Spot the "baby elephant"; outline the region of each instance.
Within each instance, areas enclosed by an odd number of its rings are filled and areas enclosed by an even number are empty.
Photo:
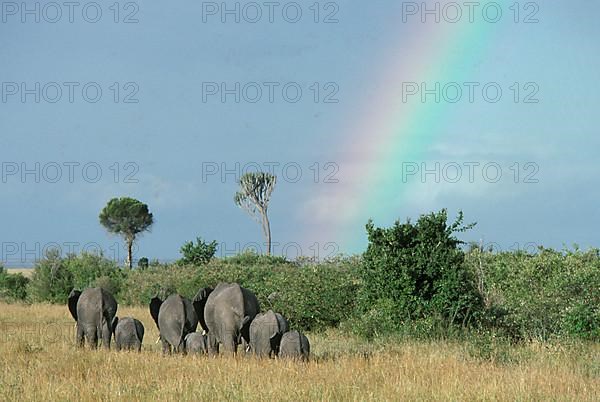
[[[298,331],[290,331],[283,334],[280,345],[279,357],[284,358],[289,358],[300,359],[304,361],[308,361],[310,352],[310,345],[307,337]]]
[[[186,353],[191,354],[204,354],[208,353],[207,337],[208,336],[198,332],[193,332],[188,334],[185,338],[184,345]]]
[[[112,326],[114,333],[117,351],[122,349],[127,350],[134,350],[141,351],[141,349],[144,333],[144,326],[139,320],[129,317],[120,318],[114,317]]]

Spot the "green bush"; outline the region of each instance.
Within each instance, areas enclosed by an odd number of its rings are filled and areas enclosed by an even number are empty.
[[[148,268],[149,264],[149,262],[148,258],[144,257],[143,257],[138,260],[138,264],[137,264],[139,269],[144,269]]]
[[[565,335],[593,339],[600,339],[600,319],[598,309],[600,305],[600,258],[596,248],[585,252],[578,250],[566,250],[562,252],[541,248],[536,254],[529,254],[521,251],[494,253],[475,249],[466,254],[465,264],[478,278],[479,285],[486,307],[485,317],[490,325],[517,338],[546,340],[552,337]]]
[[[31,301],[38,302],[64,303],[67,299],[72,288],[83,289],[96,286],[103,286],[116,295],[119,291],[125,274],[116,264],[100,255],[85,253],[78,255],[70,255],[65,258],[61,256],[57,250],[49,250],[45,257],[36,263],[32,277],[27,288],[28,297]]]
[[[7,301],[13,301],[24,300],[27,294],[26,289],[29,279],[20,274],[11,274],[7,273],[3,266],[0,263],[0,300]]]
[[[178,263],[183,265],[188,264],[200,265],[208,263],[214,256],[217,248],[217,242],[213,240],[211,243],[207,243],[198,236],[195,243],[191,241],[185,243],[180,249],[182,256]]]
[[[122,288],[120,303],[128,304],[147,305],[152,297],[158,295],[164,298],[170,293],[177,292],[188,297],[193,297],[200,288],[208,286],[213,287],[220,282],[237,282],[254,292],[257,296],[263,310],[271,308],[284,314],[294,328],[305,330],[323,329],[327,327],[336,325],[350,316],[354,309],[358,283],[355,267],[349,259],[315,265],[299,266],[290,262],[278,263],[277,257],[251,256],[245,254],[243,257],[214,260],[201,268],[189,265],[181,266],[177,264],[128,273]],[[244,260],[249,265],[241,265],[240,258]],[[263,265],[266,259],[270,265]]]
[[[69,294],[73,287],[73,276],[67,265],[58,250],[52,249],[47,252],[44,258],[36,263],[32,277],[27,288],[27,297],[33,302],[40,302],[63,303],[67,300]]]
[[[119,268],[115,262],[106,258],[101,255],[89,253],[82,253],[79,255],[68,255],[64,261],[68,270],[72,273],[73,287],[79,289],[84,289],[90,287],[98,286],[98,280],[102,278],[101,282],[108,286],[107,290],[111,291],[115,295],[119,293],[121,284],[126,272]]]
[[[342,324],[342,328],[346,329],[350,332],[364,337],[368,339],[373,339],[388,334],[396,332],[400,329],[401,324],[396,318],[396,304],[392,299],[380,298],[367,310],[361,312]]]
[[[268,266],[268,267],[280,265],[288,265],[293,264],[292,262],[287,260],[285,256],[268,255],[258,254],[251,250],[249,251],[245,251],[239,254],[232,256],[223,258],[222,262],[228,265],[234,265],[250,267],[259,266]]]
[[[462,244],[453,234],[472,227],[462,225],[462,212],[453,224],[447,225],[447,212],[443,210],[437,213],[421,216],[415,225],[408,221],[402,225],[397,221],[391,228],[376,228],[371,221],[366,225],[369,243],[365,253],[361,271],[362,287],[360,304],[367,320],[371,315],[374,308],[384,303],[386,313],[391,315],[381,319],[387,323],[396,323],[395,329],[412,322],[441,321],[449,325],[458,324],[466,325],[481,312],[483,306],[473,276],[464,266],[464,252],[458,247]],[[382,328],[390,325],[386,323]]]
[[[579,338],[596,340],[600,340],[600,308],[598,305],[592,306],[591,305],[579,302],[570,308],[565,315],[562,324],[564,331],[570,336]]]

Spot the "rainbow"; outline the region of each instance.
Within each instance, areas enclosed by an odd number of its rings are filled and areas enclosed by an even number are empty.
[[[428,102],[422,104],[417,94],[404,103],[402,97],[402,84],[406,82],[424,83],[473,81],[473,67],[481,57],[485,56],[491,37],[495,36],[500,28],[498,24],[462,22],[458,24],[443,23],[433,24],[420,22],[416,24],[404,25],[402,34],[396,36],[403,40],[386,50],[390,56],[381,63],[383,70],[368,78],[378,91],[376,103],[370,97],[353,112],[347,127],[340,128],[343,146],[340,151],[338,183],[319,186],[319,191],[311,196],[309,203],[317,212],[314,220],[319,222],[305,238],[311,243],[335,242],[343,254],[362,252],[367,244],[364,226],[369,218],[373,218],[376,224],[388,226],[395,220],[403,217],[401,206],[410,184],[402,183],[402,162],[421,161],[427,148],[438,139],[444,137],[444,128],[457,109],[456,104]],[[399,49],[409,49],[404,53],[399,53]]]

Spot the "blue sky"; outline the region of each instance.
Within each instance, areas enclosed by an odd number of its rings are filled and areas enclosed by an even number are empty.
[[[46,22],[56,14],[44,1],[39,3],[40,22],[4,4],[0,24],[0,73],[3,97],[0,101],[0,159],[3,167],[0,194],[2,260],[14,266],[33,259],[47,244],[60,244],[64,250],[101,247],[107,255],[124,257],[120,239],[107,234],[98,222],[98,213],[111,197],[132,196],[147,203],[156,218],[153,230],[139,239],[136,257],[175,259],[182,243],[198,236],[219,241],[224,255],[253,242],[263,243],[259,226],[232,203],[238,174],[205,175],[207,166],[232,169],[252,163],[271,163],[280,179],[269,208],[276,254],[286,245],[292,258],[300,244],[303,254],[325,256],[332,252],[324,243],[336,243],[335,252],[360,253],[363,248],[318,236],[336,205],[311,205],[311,196],[325,187],[345,184],[323,183],[324,164],[339,162],[348,122],[360,115],[365,95],[390,54],[403,51],[410,58],[409,42],[419,21],[402,24],[402,3],[390,0],[358,5],[351,1],[321,2],[318,24],[310,2],[299,2],[303,18],[297,23],[287,22],[278,7],[270,24],[267,9],[263,4],[261,21],[221,22],[221,14],[205,15],[214,3],[185,1],[167,5],[149,1],[119,2],[118,24],[111,3],[98,3],[103,13],[97,24],[85,21],[82,1],[69,22],[67,7],[61,7],[62,17],[55,23]],[[492,45],[469,70],[470,81],[503,82],[535,82],[539,87],[539,104],[474,102],[452,105],[446,129],[416,163],[431,166],[473,161],[499,164],[504,171],[501,182],[412,180],[407,195],[390,211],[362,211],[362,216],[377,216],[380,225],[447,207],[452,215],[463,209],[467,220],[479,222],[463,239],[497,243],[501,248],[524,247],[531,243],[560,248],[575,243],[585,247],[598,245],[600,179],[596,152],[600,147],[598,120],[600,45],[599,4],[592,1],[555,2],[539,1],[538,24],[514,24],[508,2],[501,2],[505,19],[484,29],[497,29]],[[219,94],[203,96],[203,87],[212,82],[244,85],[255,82],[276,82],[273,102],[268,102],[268,89],[262,84],[262,97],[256,104],[228,95],[222,103]],[[280,89],[288,83],[303,90],[298,103],[286,101]],[[535,165],[537,183],[524,183],[524,163]],[[510,167],[519,162],[520,179],[515,184]],[[24,96],[12,83],[22,84],[34,92]],[[332,91],[338,103],[323,103],[325,95]],[[33,173],[21,178],[23,166],[38,173],[39,183]],[[364,225],[355,228],[364,249]],[[52,184],[56,165],[61,167],[62,177]],[[57,97],[53,83],[63,91],[56,104],[48,101]],[[103,91],[98,101],[91,104],[97,86]],[[295,168],[301,167],[303,176],[293,183]],[[86,18],[94,19],[95,9],[88,5]],[[68,100],[68,84],[74,87],[73,103]],[[122,23],[131,12],[138,23]],[[331,12],[338,23],[322,23]],[[320,87],[318,102],[314,102],[315,84]],[[306,236],[314,230],[316,247]],[[123,103],[127,94],[138,103]],[[250,84],[246,98],[256,96]],[[73,166],[73,181],[68,180],[69,166]],[[81,90],[87,84],[88,101]],[[315,168],[321,173],[314,184]],[[281,176],[286,165],[288,180]],[[95,183],[98,166],[103,170]],[[295,16],[293,6],[286,17]],[[458,45],[455,52],[468,52]],[[27,1],[31,10],[37,2]]]

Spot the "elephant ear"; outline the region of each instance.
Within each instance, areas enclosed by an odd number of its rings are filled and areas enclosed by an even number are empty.
[[[135,319],[135,323],[136,333],[140,342],[143,340],[145,330],[143,325],[140,321],[136,320]]]
[[[69,310],[75,321],[77,321],[77,305],[79,298],[81,294],[81,291],[73,289],[70,293],[68,297],[68,306]]]
[[[208,297],[212,292],[214,288],[206,287],[207,288],[200,289],[194,298],[192,302],[195,311],[198,318],[200,324],[204,331],[208,332],[208,327],[207,327],[204,315],[204,310]]]
[[[159,327],[158,322],[158,317],[160,308],[163,302],[160,298],[156,296],[156,297],[152,298],[149,305],[150,313],[156,324],[157,328]]]
[[[112,321],[111,325],[111,329],[113,333],[115,333],[117,325],[118,325],[119,318],[116,316],[115,316]]]
[[[275,313],[276,318],[278,323],[279,331],[279,332],[284,333],[288,331],[289,331],[289,324],[286,318],[282,315],[279,313]]]

